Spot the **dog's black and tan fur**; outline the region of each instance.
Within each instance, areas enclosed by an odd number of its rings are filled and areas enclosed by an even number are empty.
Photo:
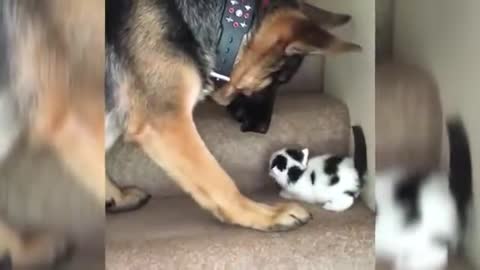
[[[208,76],[213,67],[223,5],[223,1],[168,0],[164,1],[146,0],[132,1],[126,0],[118,1],[108,0],[107,5],[107,96],[109,106],[107,110],[107,150],[121,134],[139,145],[148,156],[167,171],[174,180],[202,206],[222,221],[265,231],[290,229],[305,223],[310,217],[309,213],[294,203],[271,206],[254,202],[242,195],[238,190],[233,181],[220,166],[208,150],[196,130],[192,115],[195,104],[211,91],[213,85]],[[297,1],[277,0],[272,3],[255,27],[240,53],[232,73],[230,82],[212,94],[216,101],[226,106],[237,93],[249,95],[268,86],[272,81],[271,75],[281,69],[287,57],[306,54],[351,51],[360,49],[358,45],[341,41],[322,28],[322,23],[308,18]],[[110,184],[111,194],[107,189],[108,210],[115,211],[133,207],[146,199],[147,195],[136,189],[120,190]],[[346,23],[348,16],[324,12],[323,22],[326,27]]]
[[[306,223],[311,215],[297,204],[281,204],[272,206],[255,202],[241,194],[232,180],[208,150],[196,130],[192,115],[195,104],[210,94],[219,104],[226,105],[238,94],[250,95],[269,86],[275,73],[282,69],[288,57],[302,57],[308,54],[351,51],[360,49],[357,45],[339,40],[322,29],[346,23],[350,16],[323,11],[315,21],[306,16],[307,11],[296,0],[272,0],[270,6],[255,24],[240,52],[229,83],[216,91],[209,77],[215,58],[215,50],[223,1],[191,0],[81,0],[3,0],[1,4],[0,39],[1,58],[0,65],[0,140],[0,162],[7,154],[9,149],[22,129],[27,130],[32,143],[49,145],[85,188],[94,195],[99,205],[106,203],[108,212],[131,210],[144,204],[150,196],[136,188],[119,188],[105,177],[104,154],[120,136],[137,144],[152,160],[165,169],[174,180],[201,205],[221,221],[264,231],[288,230]],[[45,232],[25,239],[5,222],[0,220],[0,256],[8,254],[14,266],[26,266],[53,262],[66,251],[66,241],[55,239]]]
[[[0,5],[0,73],[0,164],[5,158],[21,131],[27,131],[31,145],[49,145],[75,176],[81,186],[93,195],[99,207],[103,207],[105,199],[104,141],[104,73],[105,69],[104,36],[105,9],[103,1],[93,0],[74,1],[70,0],[1,0]],[[14,269],[36,265],[50,265],[67,253],[69,245],[65,239],[58,239],[52,232],[32,233],[26,237],[0,217],[0,265],[7,268],[6,257],[13,265]],[[13,194],[9,196],[22,196],[22,194]]]

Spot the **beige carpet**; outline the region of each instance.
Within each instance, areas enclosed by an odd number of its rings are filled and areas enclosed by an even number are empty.
[[[144,269],[264,269],[326,269],[373,269],[375,262],[373,248],[374,240],[374,215],[360,202],[348,211],[341,213],[334,213],[323,210],[317,205],[309,205],[308,208],[313,211],[314,219],[306,225],[294,231],[281,233],[264,233],[221,224],[208,215],[189,199],[180,197],[153,200],[143,209],[128,214],[109,216],[106,249],[106,268],[111,270]],[[278,201],[276,194],[258,194],[254,198],[264,201]]]

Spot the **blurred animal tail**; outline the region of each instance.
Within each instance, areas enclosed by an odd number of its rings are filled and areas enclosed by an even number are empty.
[[[449,186],[455,200],[459,217],[462,232],[465,231],[467,223],[467,215],[468,207],[473,197],[472,190],[472,165],[469,144],[468,138],[463,123],[460,118],[456,117],[455,118],[449,119],[447,123],[447,127],[450,149],[450,163]]]
[[[367,149],[366,142],[363,130],[360,126],[353,126],[352,129],[354,140],[354,165],[359,175],[361,187],[363,187],[368,166],[367,161]]]

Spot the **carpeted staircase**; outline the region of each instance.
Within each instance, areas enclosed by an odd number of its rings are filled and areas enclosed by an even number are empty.
[[[373,269],[375,264],[374,253],[374,214],[359,200],[354,207],[343,213],[334,213],[323,210],[319,205],[306,205],[314,214],[313,221],[294,231],[283,233],[265,233],[221,224],[201,209],[169,180],[167,176],[136,148],[118,143],[107,158],[108,171],[112,178],[122,185],[134,184],[149,191],[154,197],[144,208],[133,212],[107,216],[106,268],[113,270],[140,269],[339,269]],[[269,156],[274,150],[289,145],[300,145],[309,147],[313,154],[326,153],[347,154],[351,152],[351,131],[348,109],[343,103],[322,93],[284,93],[277,100],[269,134],[240,133],[238,124],[229,118],[222,108],[208,103],[200,104],[195,114],[198,128],[207,145],[229,174],[233,176],[241,190],[260,201],[279,201],[278,191],[267,173]]]

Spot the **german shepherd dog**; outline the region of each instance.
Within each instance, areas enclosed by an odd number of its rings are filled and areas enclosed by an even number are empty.
[[[0,5],[0,163],[6,158],[19,135],[25,132],[32,146],[44,145],[49,146],[85,189],[94,197],[100,210],[104,207],[105,199],[104,130],[105,17],[105,2],[96,0],[1,0]],[[68,253],[70,245],[67,240],[56,236],[51,232],[33,232],[27,236],[11,226],[2,216],[0,220],[0,269],[19,268],[41,265],[49,266]],[[23,196],[17,194],[9,196]]]
[[[197,102],[209,96],[221,105],[228,105],[237,94],[249,96],[266,88],[272,83],[274,75],[283,68],[289,57],[356,51],[360,49],[358,45],[340,40],[324,29],[346,23],[351,16],[323,11],[319,17],[311,18],[306,15],[300,2],[295,0],[257,1],[259,7],[263,2],[270,2],[257,19],[241,48],[228,82],[217,88],[210,76],[215,63],[217,42],[225,3],[241,1],[155,0],[106,0],[107,18],[106,29],[107,55],[106,90],[107,94],[106,149],[108,150],[120,136],[136,144],[203,208],[210,211],[219,221],[263,231],[284,231],[303,225],[311,218],[311,214],[297,204],[278,204],[273,206],[255,202],[241,194],[233,181],[211,154],[196,129],[192,114]],[[144,204],[150,196],[136,188],[120,188],[108,180],[107,189],[107,212],[116,212],[134,209]]]

